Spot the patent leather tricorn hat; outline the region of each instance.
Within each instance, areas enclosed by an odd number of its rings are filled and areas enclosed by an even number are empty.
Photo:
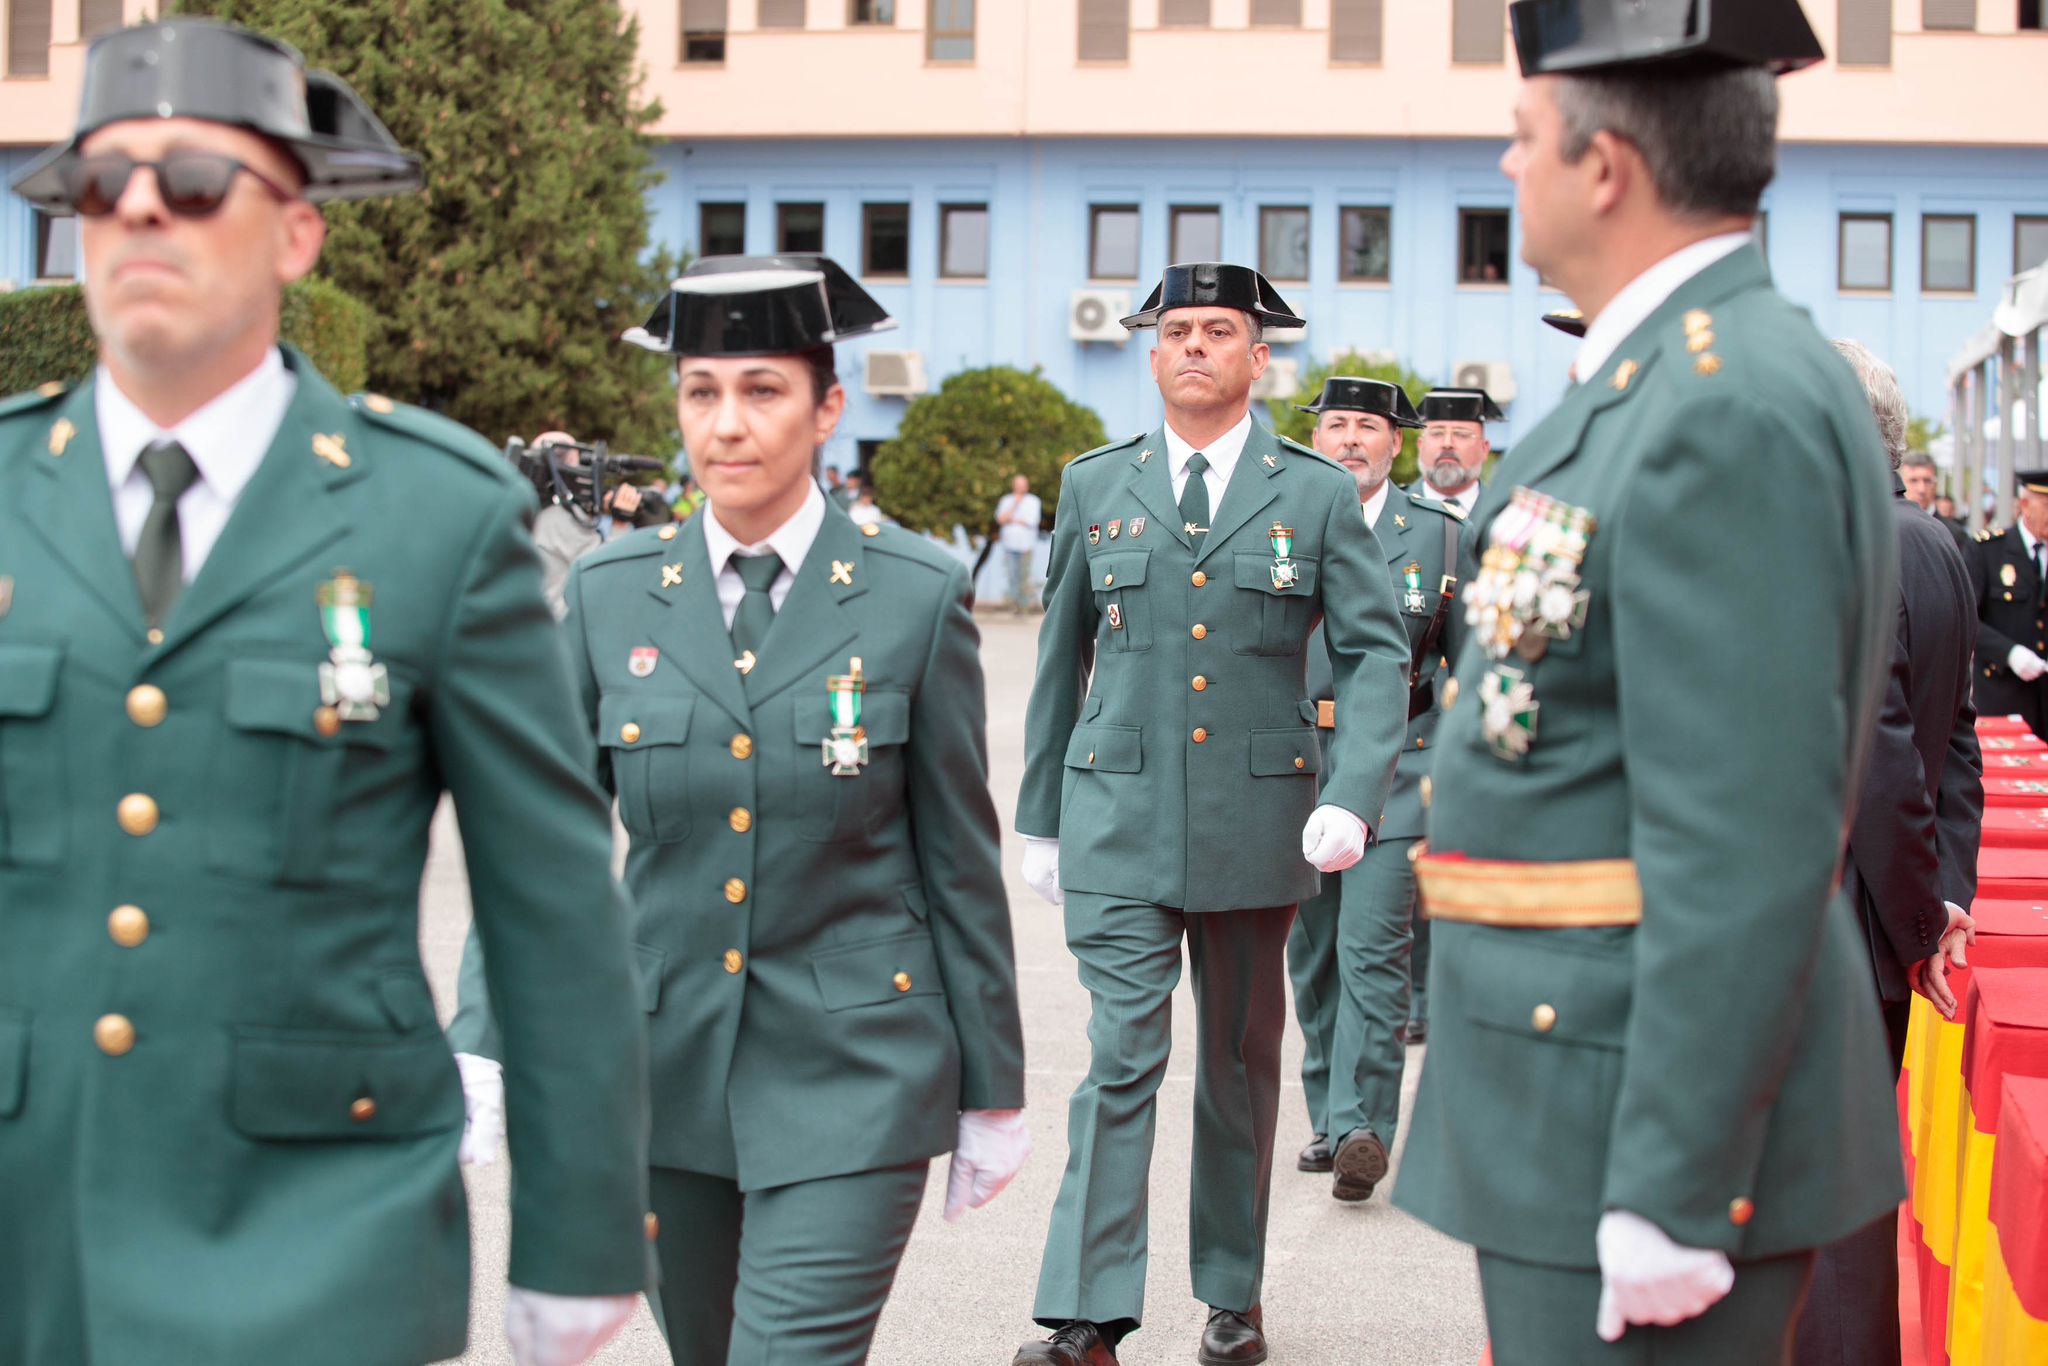
[[[1404,390],[1399,385],[1378,379],[1344,376],[1331,376],[1325,380],[1315,404],[1294,406],[1300,411],[1317,414],[1331,410],[1356,411],[1385,417],[1398,427],[1418,428],[1424,425]]]
[[[1225,263],[1209,262],[1169,266],[1139,312],[1119,320],[1128,331],[1156,327],[1162,314],[1175,309],[1191,307],[1227,307],[1247,313],[1266,326],[1281,328],[1301,328],[1306,326],[1261,273],[1248,267]]]
[[[778,256],[722,256],[701,258],[673,283],[644,326],[627,330],[622,339],[652,351],[679,355],[708,356],[793,355],[894,328],[898,324],[869,293],[829,256],[794,254]]]
[[[1822,61],[1822,48],[1797,0],[1514,0],[1509,14],[1522,74],[1588,74],[1640,68],[1705,71],[1760,67],[1781,75]]]

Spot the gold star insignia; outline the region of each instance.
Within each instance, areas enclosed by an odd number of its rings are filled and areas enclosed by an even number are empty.
[[[1705,376],[1711,376],[1717,374],[1723,365],[1720,359],[1716,354],[1709,352],[1699,356],[1695,362],[1696,373]]]
[[[841,585],[851,585],[853,581],[852,577],[854,566],[852,562],[833,560],[831,574],[831,583]]]
[[[315,434],[311,444],[314,454],[336,468],[345,469],[350,467],[352,460],[345,448],[345,438],[338,434]]]
[[[68,419],[60,418],[51,428],[48,440],[48,450],[53,457],[62,457],[70,441],[76,434],[76,426]]]
[[[1617,368],[1611,381],[1611,387],[1618,392],[1626,390],[1640,367],[1631,359],[1624,359]]]
[[[661,587],[666,588],[681,586],[683,580],[683,565],[679,563],[661,565]]]

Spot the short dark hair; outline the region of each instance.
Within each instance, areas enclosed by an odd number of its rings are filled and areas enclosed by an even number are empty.
[[[807,367],[811,378],[815,403],[822,404],[826,395],[838,382],[835,351],[830,344],[801,353],[800,358]]]
[[[1660,202],[1681,217],[1755,216],[1763,193],[1774,177],[1779,99],[1774,77],[1766,70],[1749,68],[1699,73],[1609,72],[1560,76],[1554,97],[1564,123],[1563,158],[1574,165],[1583,158],[1597,132],[1607,131],[1637,147],[1648,165]]]

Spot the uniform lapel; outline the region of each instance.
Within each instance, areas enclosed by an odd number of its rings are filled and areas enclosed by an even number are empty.
[[[1227,486],[1221,505],[1211,519],[1212,525],[1195,557],[1199,565],[1221,544],[1275,500],[1276,494],[1270,482],[1284,466],[1287,458],[1270,432],[1255,420]]]
[[[96,420],[94,393],[97,380],[77,387],[57,409],[46,440],[34,459],[35,474],[22,492],[27,523],[79,582],[138,643],[144,638],[145,621],[131,566],[121,547]]]
[[[706,547],[703,519],[710,514],[706,508],[683,525],[670,550],[649,568],[648,595],[669,610],[655,622],[648,635],[672,645],[665,653],[700,690],[728,712],[735,721],[746,722],[751,713],[733,657],[730,633],[724,621]],[[681,583],[663,585],[662,562],[681,565]]]
[[[866,568],[860,533],[848,517],[836,508],[828,507],[825,519],[762,646],[757,666],[744,680],[745,695],[754,706],[812,675],[819,666],[858,638],[857,626],[843,604],[866,591]],[[821,689],[819,706],[825,705]]]
[[[1151,514],[1152,524],[1163,529],[1187,548],[1192,548],[1192,539],[1183,529],[1183,523],[1172,489],[1170,463],[1163,427],[1150,435],[1130,457],[1129,487]]]
[[[1392,489],[1374,530],[1382,545],[1389,565],[1402,561],[1407,557],[1405,538],[1416,520],[1410,511],[1413,505],[1408,494],[1396,487]]]

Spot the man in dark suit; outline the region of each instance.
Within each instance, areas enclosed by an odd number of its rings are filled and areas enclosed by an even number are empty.
[[[2017,470],[2018,499],[2013,526],[1978,533],[1966,557],[1978,616],[1976,702],[1983,715],[2021,715],[2036,735],[2048,734],[2048,623],[2048,525],[2048,470]]]
[[[1954,1015],[1955,999],[1943,978],[1950,955],[1960,965],[1972,923],[1963,909],[1973,898],[1983,799],[1980,758],[1970,686],[1975,614],[1967,570],[1947,530],[1912,499],[1900,471],[1908,409],[1892,371],[1857,342],[1834,343],[1862,380],[1893,466],[1894,502],[1899,541],[1899,594],[1892,661],[1850,832],[1843,886],[1861,915],[1896,1072],[1903,1054],[1911,992],[1922,990],[1945,1015]],[[1868,1227],[1821,1249],[1795,1341],[1798,1366],[1896,1366],[1900,1359],[1895,1212],[1888,1212]]]

